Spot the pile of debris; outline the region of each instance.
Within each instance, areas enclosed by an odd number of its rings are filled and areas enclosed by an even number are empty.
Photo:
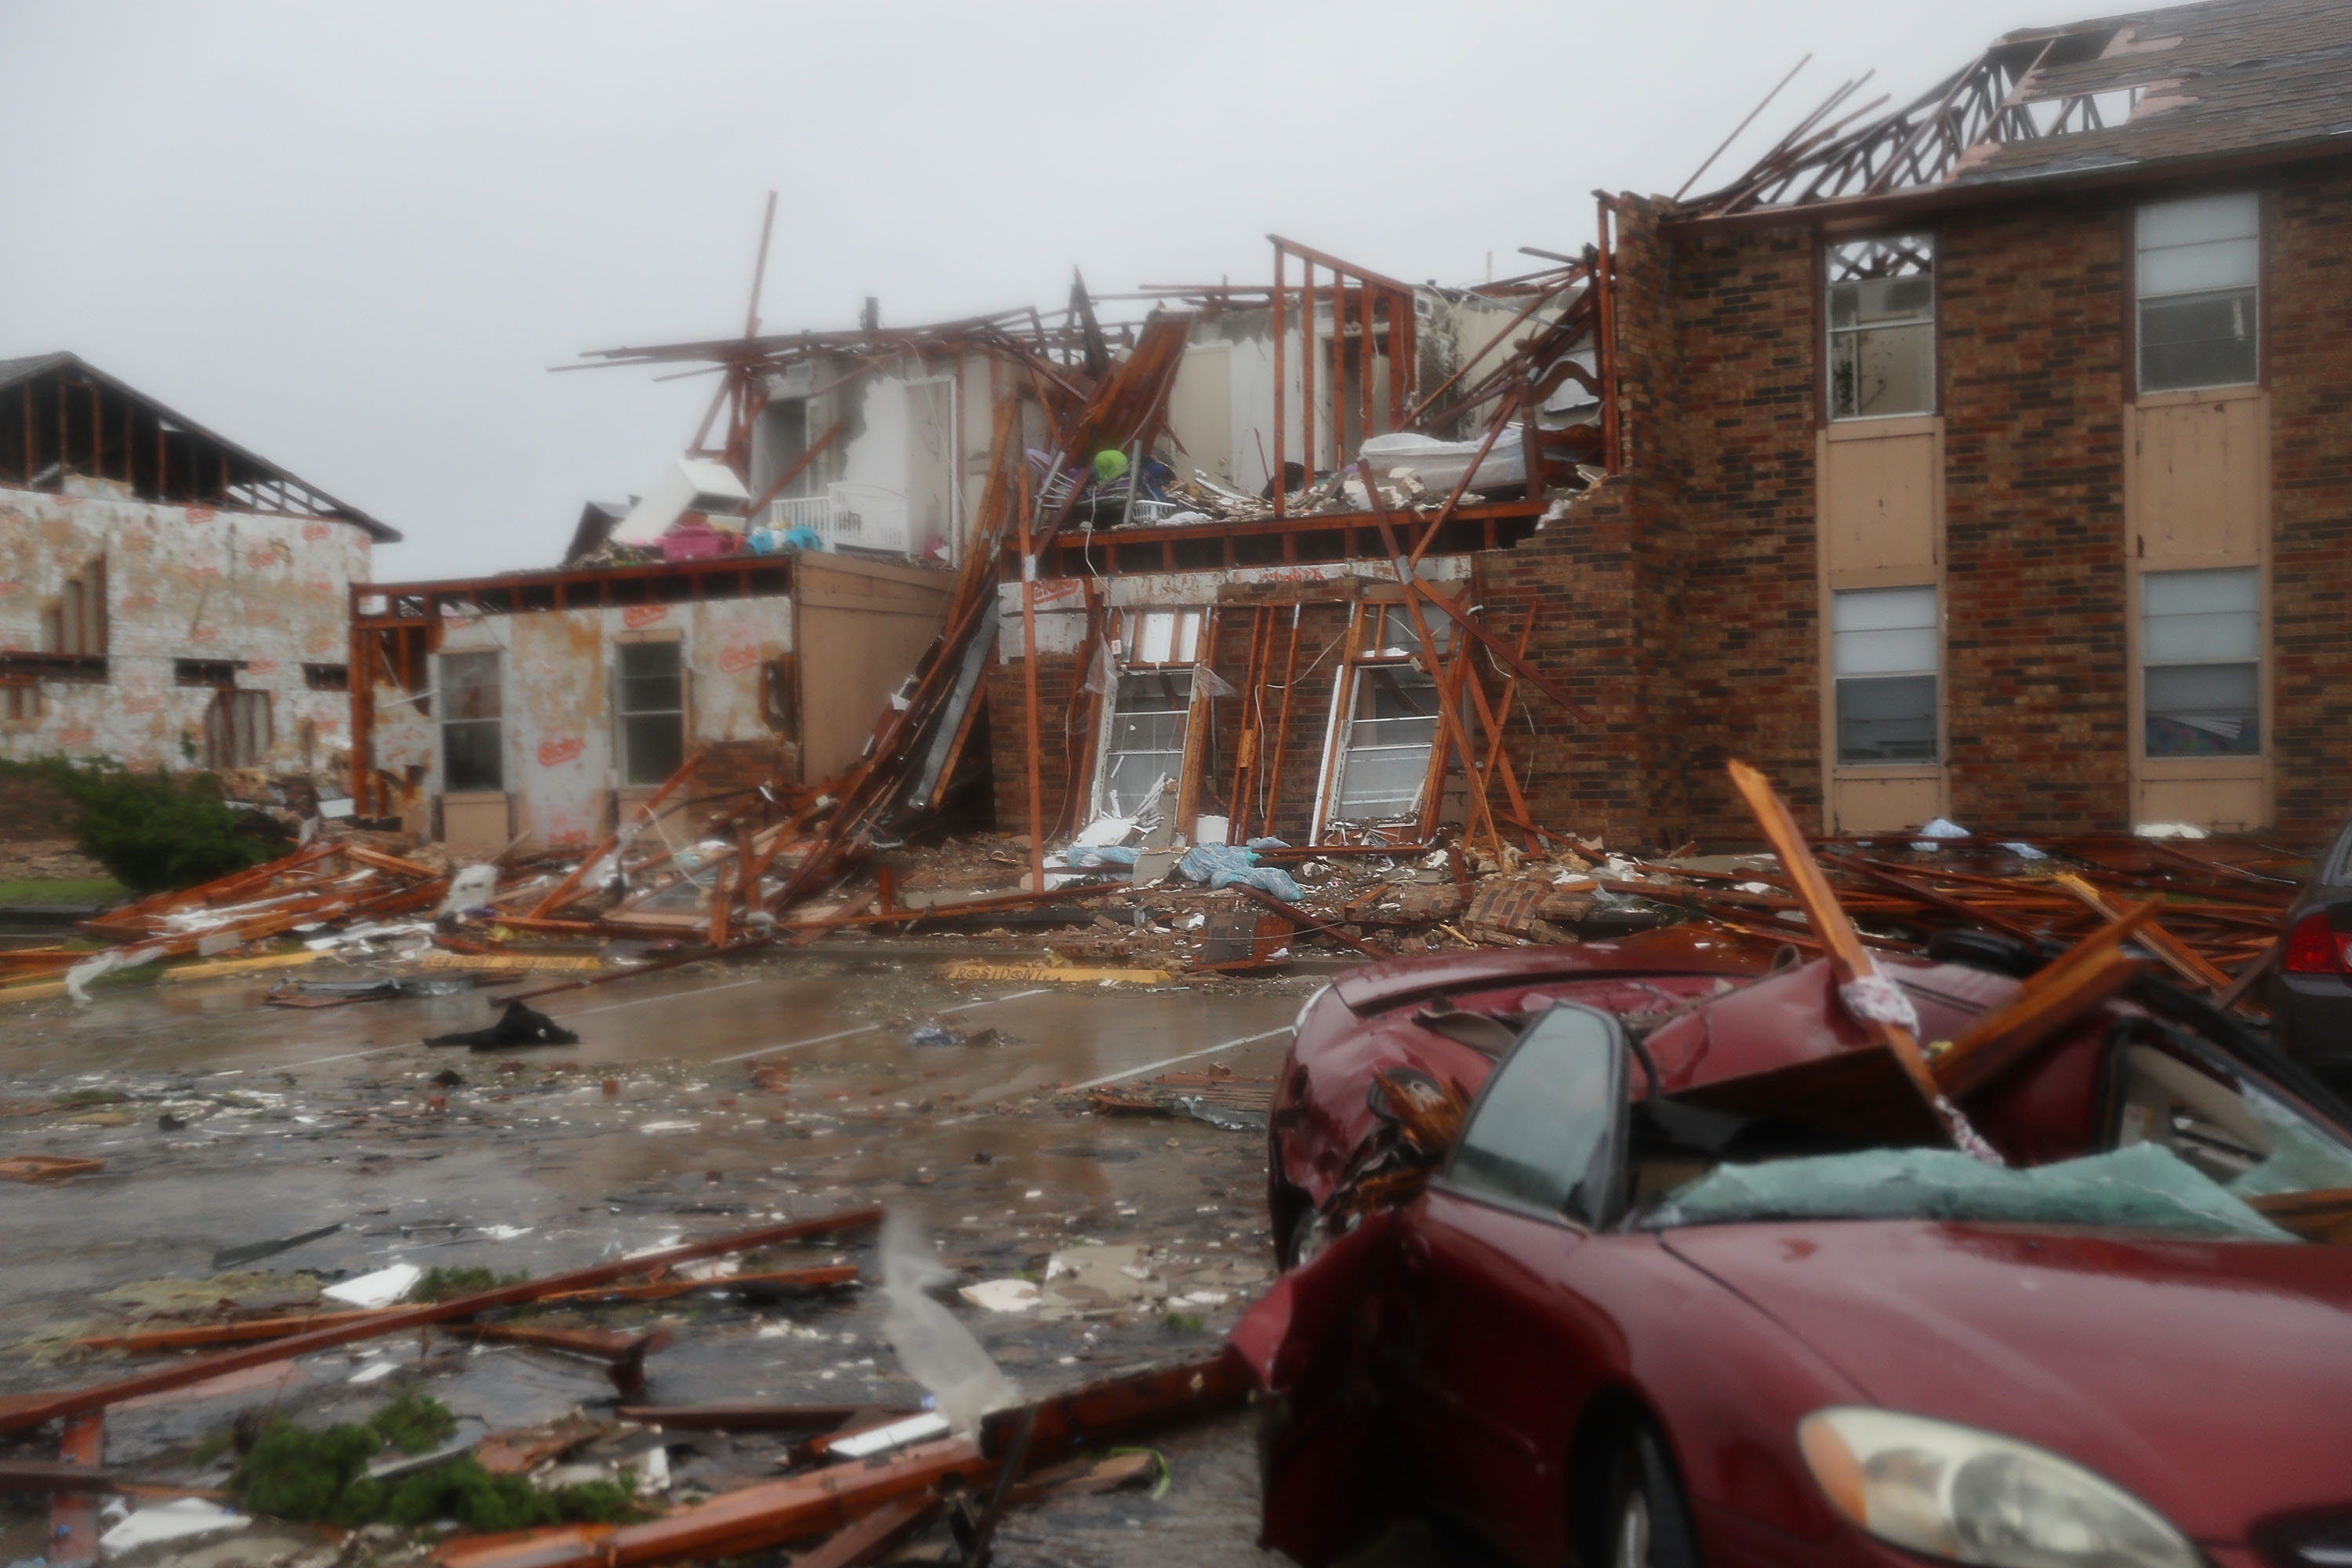
[[[441,1568],[717,1561],[787,1545],[836,1565],[872,1562],[924,1529],[943,1524],[961,1563],[982,1563],[1003,1510],[1058,1497],[1166,1482],[1164,1457],[1114,1446],[1244,1404],[1248,1373],[1230,1351],[1126,1373],[1025,1402],[971,1332],[932,1294],[956,1279],[912,1226],[864,1208],[761,1227],[530,1280],[497,1281],[482,1269],[430,1276],[404,1264],[328,1289],[324,1309],[290,1316],[267,1296],[214,1303],[199,1322],[80,1338],[82,1353],[140,1357],[198,1351],[102,1384],[0,1400],[0,1435],[62,1423],[61,1459],[0,1458],[0,1490],[50,1495],[54,1560],[114,1558],[166,1541],[187,1549],[274,1518],[325,1542],[294,1561],[349,1562],[351,1542],[420,1541]],[[413,1374],[368,1418],[317,1430],[278,1417],[240,1426],[226,1488],[198,1487],[109,1468],[100,1459],[110,1409],[398,1336],[512,1344],[602,1363],[621,1401],[608,1417],[573,1411],[528,1427],[488,1431],[457,1418]],[[666,1405],[645,1402],[646,1358],[669,1344],[671,1333],[555,1326],[542,1317],[712,1292],[772,1300],[782,1292],[815,1305],[860,1283],[856,1265],[774,1268],[793,1247],[838,1245],[881,1224],[876,1285],[889,1306],[883,1330],[904,1368],[931,1396],[903,1408],[749,1403]],[[1081,1246],[1055,1253],[1042,1287],[1018,1279],[979,1281],[961,1293],[983,1310],[1076,1319],[1173,1301],[1223,1303],[1238,1286],[1214,1268],[1168,1280],[1145,1248]],[[387,1355],[368,1360],[351,1383],[390,1379],[401,1363]]]

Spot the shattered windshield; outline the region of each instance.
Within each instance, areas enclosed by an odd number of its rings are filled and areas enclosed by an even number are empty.
[[[2144,1142],[2126,1149],[2023,1170],[1997,1167],[1949,1149],[1876,1150],[1754,1164],[1726,1164],[1666,1195],[1643,1223],[1653,1228],[1776,1219],[1899,1219],[2039,1223],[2166,1230],[2217,1237],[2237,1237],[2276,1241],[2295,1239],[2243,1200],[2160,1146]]]
[[[1683,1168],[1684,1178],[1660,1193],[1636,1222],[1653,1228],[1787,1218],[1904,1219],[2045,1223],[2277,1240],[2324,1239],[2347,1217],[2344,1194],[2352,1189],[2352,1146],[2284,1096],[2218,1058],[2148,1042],[2118,1045],[2117,1096],[2104,1148],[2029,1168],[2002,1168],[1944,1148],[1878,1148]]]

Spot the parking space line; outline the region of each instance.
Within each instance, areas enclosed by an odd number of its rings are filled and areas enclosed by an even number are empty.
[[[711,1060],[705,1065],[717,1066],[852,1037],[883,1028],[885,1024],[877,1022],[815,1037],[763,1047]],[[1053,987],[1038,987],[940,1010],[959,1014],[987,1006],[1045,994]]]
[[[1130,1079],[1153,1070],[1290,1033],[1292,1026],[1286,1025],[1260,1034],[1234,1038],[1202,1049],[1124,1069],[1098,1078],[1073,1085],[1058,1092],[1073,1094]]]
[[[697,998],[746,986],[770,982],[782,983],[784,976],[761,975],[720,985],[697,989],[689,992],[666,992],[658,994],[551,1016],[560,1020],[585,1016],[665,1001],[677,1001],[690,997]]]

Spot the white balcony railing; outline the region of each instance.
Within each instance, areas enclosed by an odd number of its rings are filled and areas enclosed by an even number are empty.
[[[781,533],[803,526],[816,533],[827,550],[848,548],[903,554],[908,550],[908,507],[905,496],[879,486],[850,482],[833,483],[824,496],[778,499],[770,503],[765,526]]]

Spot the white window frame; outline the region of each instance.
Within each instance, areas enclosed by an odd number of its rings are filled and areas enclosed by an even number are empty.
[[[436,718],[443,793],[464,795],[502,794],[506,787],[506,763],[503,688],[505,660],[500,648],[448,648],[436,656],[438,660],[436,689],[441,699]],[[452,787],[448,774],[448,730],[460,727],[489,727],[495,740],[490,753],[497,762],[498,781],[491,784],[471,784]],[[489,718],[454,718],[452,694],[458,689],[487,689],[499,693],[499,713]],[[487,658],[494,674],[486,686],[457,687],[449,679],[451,660]]]
[[[1939,584],[1927,583],[1862,586],[1832,590],[1830,609],[1831,739],[1832,766],[1843,772],[1868,769],[1933,769],[1944,765],[1945,754],[1942,717],[1945,699],[1943,597]],[[1931,753],[1925,757],[1892,759],[1852,758],[1847,757],[1840,695],[1848,683],[1921,679],[1931,681],[1929,710]],[[1923,667],[1848,673],[1840,670],[1841,637],[1926,631],[1932,639],[1932,655]],[[1883,627],[1839,627],[1841,605],[1858,605],[1869,596],[1914,594],[1927,595],[1929,608],[1927,623]]]
[[[2267,629],[2265,574],[2258,565],[2147,569],[2138,573],[2136,637],[2138,725],[2136,742],[2142,760],[2158,764],[2176,763],[2196,764],[2221,761],[2252,764],[2267,759],[2271,743],[2265,700]],[[2154,669],[2249,667],[2254,671],[2253,710],[2257,742],[2253,750],[2217,752],[2158,752],[2148,746],[2148,727],[2156,713],[2148,693],[2148,676]],[[2151,583],[2196,575],[2225,574],[2240,576],[2252,583],[2253,604],[2251,611],[2202,612],[2209,615],[2252,616],[2252,652],[2250,657],[2215,656],[2155,658],[2150,657],[2148,597]]]
[[[1181,789],[1192,726],[1192,716],[1203,698],[1202,683],[1192,674],[1200,658],[1202,639],[1208,624],[1207,610],[1202,606],[1131,606],[1113,610],[1115,632],[1111,639],[1112,684],[1104,691],[1090,795],[1090,818],[1112,814],[1106,792],[1115,758],[1131,753],[1115,746],[1118,693],[1131,675],[1182,675],[1189,681],[1185,731],[1169,777]]]
[[[2142,205],[2134,213],[2134,384],[2142,395],[2158,395],[2256,385],[2262,378],[2263,211],[2258,193],[2238,192]],[[2175,306],[2201,300],[2218,300],[2242,294],[2248,299],[2250,318],[2244,332],[2252,352],[2252,363],[2244,376],[2221,381],[2197,381],[2155,386],[2149,385],[2147,315],[2150,306]],[[2251,263],[2243,279],[2150,292],[2153,258],[2205,259],[2209,267],[2226,263],[2223,247],[2240,253]],[[2236,208],[2242,216],[2221,221],[2243,224],[2242,232],[2220,233],[2206,238],[2150,244],[2151,229],[2160,232],[2168,220],[2221,216]]]
[[[1439,648],[1425,668],[1417,658],[1410,612],[1401,601],[1360,604],[1347,633],[1353,652],[1334,696],[1330,765],[1319,816],[1325,831],[1337,822],[1388,821],[1420,813],[1426,805],[1433,760],[1446,743],[1443,713],[1433,709],[1429,741],[1419,747],[1358,745],[1355,733],[1365,680],[1384,671],[1405,670],[1430,682],[1433,694],[1442,705],[1444,678],[1444,660],[1452,654],[1452,621],[1437,614],[1424,619]],[[1401,751],[1417,748],[1422,757],[1421,781],[1411,799],[1395,811],[1368,816],[1349,815],[1343,804],[1348,793],[1347,776],[1350,759],[1371,751]]]
[[[614,771],[618,786],[625,791],[658,788],[675,771],[675,765],[656,777],[638,778],[632,749],[630,720],[674,716],[677,724],[680,763],[687,754],[690,739],[688,688],[689,673],[682,637],[665,637],[634,638],[615,642],[612,675],[612,709],[614,741]],[[625,706],[627,678],[624,675],[623,663],[634,649],[666,647],[677,653],[678,693],[677,708],[630,709]]]
[[[1828,242],[1824,252],[1822,297],[1824,403],[1832,423],[1912,417],[1937,413],[1940,405],[1937,303],[1934,235],[1918,233]],[[1840,365],[1842,353],[1849,345],[1855,357],[1854,381],[1860,382],[1860,357],[1869,338],[1897,332],[1917,334],[1926,343],[1925,402],[1920,405],[1863,411],[1859,384],[1853,387],[1853,407],[1843,412],[1840,404]],[[1924,308],[1908,315],[1839,325],[1837,306],[1841,289],[1859,290],[1872,281],[1923,278],[1927,288]],[[1877,271],[1884,267],[1902,268],[1905,258],[1925,262],[1923,270]],[[1841,277],[1841,272],[1858,272],[1863,276]]]

